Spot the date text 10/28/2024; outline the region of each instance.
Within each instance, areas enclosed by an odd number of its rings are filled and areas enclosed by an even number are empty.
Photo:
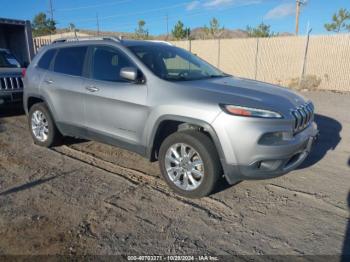
[[[219,259],[218,257],[212,256],[203,255],[197,256],[179,256],[175,255],[163,256],[157,256],[149,255],[151,256],[144,255],[142,256],[127,256],[127,260],[130,261],[218,261]]]

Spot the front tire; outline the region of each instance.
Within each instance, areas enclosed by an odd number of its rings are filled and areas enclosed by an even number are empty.
[[[45,147],[50,147],[55,145],[60,141],[61,136],[54,122],[50,112],[45,104],[46,103],[37,103],[32,106],[29,111],[29,126],[31,134],[35,144]]]
[[[190,130],[173,133],[164,140],[159,151],[159,163],[162,175],[171,189],[180,195],[192,198],[199,198],[209,195],[214,189],[218,180],[222,174],[222,170],[219,158],[215,147],[211,139],[203,133]]]

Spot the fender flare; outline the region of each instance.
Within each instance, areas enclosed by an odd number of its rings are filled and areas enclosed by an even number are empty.
[[[222,147],[218,137],[213,127],[207,122],[206,121],[192,118],[183,116],[171,115],[163,115],[157,119],[151,132],[148,140],[147,147],[146,157],[150,160],[152,155],[154,144],[154,142],[156,135],[161,123],[164,121],[174,121],[183,122],[188,124],[192,124],[201,127],[205,131],[209,133],[213,141],[214,145],[215,146],[220,159],[221,164],[225,174],[228,172],[227,167],[226,161]]]
[[[24,109],[27,116],[28,116],[29,112],[28,107],[28,100],[31,98],[35,98],[39,99],[43,101],[47,107],[50,113],[52,118],[55,123],[58,130],[62,133],[60,128],[57,124],[55,116],[52,109],[50,105],[47,101],[42,95],[34,94],[28,94],[23,101]]]

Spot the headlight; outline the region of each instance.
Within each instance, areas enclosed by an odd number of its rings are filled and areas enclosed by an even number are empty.
[[[272,111],[260,109],[231,105],[220,105],[221,107],[226,113],[238,116],[250,117],[267,118],[283,118],[283,116],[279,113]]]

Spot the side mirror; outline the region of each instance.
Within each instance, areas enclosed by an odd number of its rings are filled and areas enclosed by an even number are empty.
[[[138,72],[137,68],[131,67],[125,67],[120,70],[120,74],[121,78],[131,81],[136,81],[138,77]]]

